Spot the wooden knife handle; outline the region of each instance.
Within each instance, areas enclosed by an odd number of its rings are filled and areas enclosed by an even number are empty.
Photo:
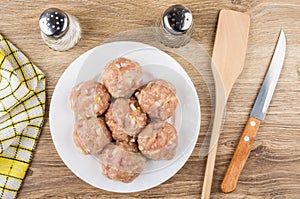
[[[239,142],[232,159],[228,168],[225,176],[221,185],[221,189],[224,193],[228,193],[234,191],[237,185],[238,179],[241,173],[250,153],[251,149],[251,147],[254,141],[261,122],[261,121],[251,116],[248,120],[245,128]]]

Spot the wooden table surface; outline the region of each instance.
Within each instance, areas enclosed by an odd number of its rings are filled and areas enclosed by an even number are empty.
[[[47,76],[47,105],[45,123],[26,178],[17,198],[131,198],[200,198],[204,174],[206,159],[198,156],[203,137],[208,127],[208,120],[203,117],[200,133],[196,146],[190,158],[178,173],[162,184],[149,190],[135,193],[121,194],[104,191],[93,187],[75,176],[65,165],[59,156],[55,148],[51,137],[49,125],[49,108],[53,91],[58,80],[70,63],[80,55],[90,49],[99,45],[105,40],[122,31],[153,26],[153,20],[163,12],[168,6],[178,3],[184,4],[192,10],[195,23],[195,31],[193,38],[203,46],[211,56],[215,34],[218,14],[220,9],[231,9],[248,13],[251,17],[251,25],[246,60],[243,72],[236,82],[229,97],[224,124],[218,147],[211,198],[300,198],[300,24],[300,0],[196,0],[182,1],[168,0],[164,1],[152,0],[137,1],[125,0],[113,0],[109,1],[91,0],[22,1],[2,0],[0,10],[0,33],[6,37],[24,52]],[[220,185],[261,85],[266,72],[281,28],[285,31],[287,39],[287,52],[284,66],[266,118],[262,123],[251,153],[244,169],[240,177],[236,191],[229,194],[223,194],[220,190]],[[79,19],[82,29],[82,38],[77,46],[67,52],[57,52],[48,48],[41,38],[38,25],[38,19],[43,10],[50,7],[57,7],[70,13]],[[209,101],[207,97],[203,97],[202,116],[209,115],[209,110],[205,103]],[[198,89],[204,87],[203,83],[195,84]]]

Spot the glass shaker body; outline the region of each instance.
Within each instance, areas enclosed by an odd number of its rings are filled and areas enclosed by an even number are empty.
[[[58,51],[63,51],[67,50],[71,48],[77,44],[81,37],[81,28],[79,23],[77,19],[72,15],[61,10],[57,8],[49,8],[42,13],[39,20],[39,24],[41,31],[41,35],[46,44],[51,48]]]
[[[174,5],[170,7],[169,7],[157,21],[156,28],[157,35],[159,40],[165,45],[169,47],[176,48],[186,45],[190,40],[193,33],[193,17],[191,11],[186,7],[182,5]]]

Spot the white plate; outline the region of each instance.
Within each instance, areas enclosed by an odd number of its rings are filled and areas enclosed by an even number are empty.
[[[185,163],[191,154],[196,143],[200,128],[200,106],[197,94],[192,82],[187,74],[179,64],[171,57],[158,49],[145,44],[134,42],[114,42],[112,43],[104,44],[85,53],[75,60],[67,69],[59,80],[53,94],[50,106],[50,125],[51,133],[55,147],[63,161],[73,173],[86,182],[96,187],[106,190],[116,192],[133,192],[145,190],[156,186],[167,180],[175,174]],[[152,79],[160,78],[170,81],[176,88],[178,97],[180,102],[172,121],[178,131],[179,137],[179,143],[176,156],[173,160],[167,161],[152,161],[148,160],[145,168],[141,175],[132,182],[127,184],[119,182],[112,181],[102,176],[100,167],[91,156],[87,156],[80,154],[73,141],[72,137],[75,118],[69,106],[69,94],[72,87],[79,82],[95,78],[103,69],[106,63],[120,56],[123,56],[139,62],[142,66],[144,73],[143,80],[146,82]]]

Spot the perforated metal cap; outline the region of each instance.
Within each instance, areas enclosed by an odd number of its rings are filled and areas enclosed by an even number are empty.
[[[162,21],[164,29],[168,32],[175,35],[180,35],[184,34],[189,31],[188,30],[192,28],[193,23],[193,19],[191,11],[186,7],[182,5],[174,5],[170,7],[164,12]]]
[[[62,36],[67,32],[69,25],[69,19],[66,13],[59,9],[55,8],[49,8],[42,13],[39,20],[39,25],[41,30],[45,35],[53,37],[58,38]]]

